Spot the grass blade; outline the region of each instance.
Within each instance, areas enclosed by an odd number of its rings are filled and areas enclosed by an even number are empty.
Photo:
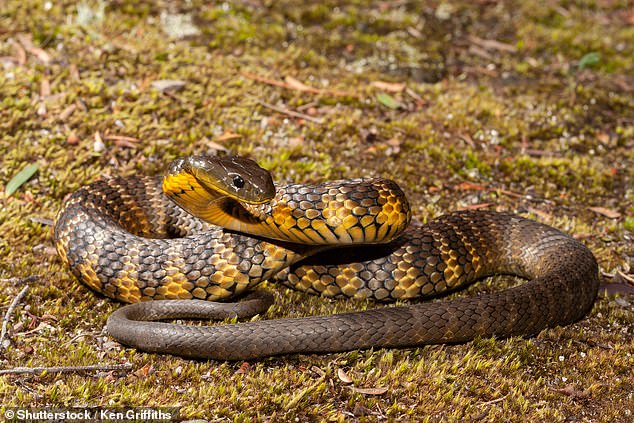
[[[379,102],[385,106],[391,109],[398,109],[401,105],[398,101],[388,94],[384,93],[378,93],[376,97]]]
[[[26,166],[11,179],[7,184],[5,190],[5,198],[8,198],[10,196],[16,191],[25,183],[37,172],[39,167],[37,163],[33,163]]]
[[[592,67],[596,65],[600,62],[600,55],[596,52],[590,52],[582,57],[579,61],[578,63],[578,67],[579,69],[583,69],[587,67]]]

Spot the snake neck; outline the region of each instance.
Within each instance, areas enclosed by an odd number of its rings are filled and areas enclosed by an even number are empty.
[[[275,197],[270,202],[257,205],[244,203],[206,189],[194,177],[178,175],[178,183],[168,176],[163,180],[163,189],[166,194],[187,211],[208,222],[230,230],[282,241],[312,245],[386,243],[394,239],[402,233],[409,223],[411,216],[410,208],[404,193],[392,180],[376,178],[335,181],[312,185],[291,184],[278,187]]]

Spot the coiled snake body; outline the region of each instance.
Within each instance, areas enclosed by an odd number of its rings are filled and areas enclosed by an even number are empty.
[[[483,211],[464,211],[447,214],[422,227],[408,226],[411,212],[403,193],[394,182],[383,179],[338,181],[315,185],[288,185],[275,189],[268,173],[248,159],[192,157],[175,161],[164,179],[147,177],[115,178],[98,181],[81,189],[68,198],[58,216],[54,231],[58,253],[79,279],[93,289],[118,300],[135,303],[118,309],[108,320],[108,332],[123,343],[144,350],[190,357],[241,360],[298,352],[333,352],[374,347],[402,347],[426,344],[464,342],[476,337],[532,335],[547,327],[570,324],[584,316],[592,306],[598,289],[598,266],[592,253],[581,243],[554,228],[512,214]],[[295,319],[267,320],[216,326],[189,326],[154,321],[160,319],[247,316],[266,311],[272,297],[260,292],[239,303],[215,303],[247,291],[262,281],[275,278],[296,289],[328,296],[371,298],[382,301],[437,296],[493,274],[514,274],[530,281],[500,292],[450,300]]]

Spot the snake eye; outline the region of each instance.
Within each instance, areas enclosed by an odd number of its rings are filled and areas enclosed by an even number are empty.
[[[241,176],[237,175],[233,177],[233,181],[232,181],[234,186],[239,189],[244,187],[244,183],[245,184],[244,180]]]

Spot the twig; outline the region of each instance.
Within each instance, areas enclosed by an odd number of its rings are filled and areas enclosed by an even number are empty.
[[[634,285],[634,275],[629,275],[619,270],[616,273],[616,275],[618,275],[626,281],[631,285]]]
[[[468,205],[460,208],[458,209],[462,210],[474,210],[478,209],[487,208],[495,205],[495,203],[488,202],[486,203],[481,203]]]
[[[296,91],[305,92],[322,95],[329,95],[339,97],[356,97],[356,94],[341,91],[317,88],[306,85],[298,81],[296,84],[291,84],[287,82],[271,79],[245,71],[241,71],[240,74],[246,78],[274,86]]]
[[[30,275],[30,276],[23,278],[13,277],[0,279],[0,283],[7,283],[15,285],[22,284],[27,284],[33,282],[38,281],[40,277],[39,275]]]
[[[298,111],[302,112],[311,108],[311,107],[315,107],[318,106],[318,103],[314,101],[307,103],[298,107],[297,108]]]
[[[13,374],[40,374],[45,372],[50,373],[66,373],[75,372],[98,371],[129,370],[133,368],[132,364],[126,363],[128,364],[116,365],[99,365],[77,366],[65,366],[43,367],[18,367],[11,369],[4,369],[0,370],[0,375]]]
[[[140,140],[139,138],[117,135],[108,135],[103,138],[107,140],[120,141],[127,141],[133,143],[139,142]]]
[[[3,345],[5,337],[6,337],[8,324],[11,319],[13,313],[14,313],[15,309],[19,303],[21,301],[28,291],[29,287],[30,286],[26,285],[22,289],[15,298],[14,298],[6,312],[2,324],[2,328],[0,334],[0,350],[4,349]]]
[[[270,104],[256,98],[257,103],[265,107],[283,114],[313,122],[319,124],[323,124],[323,119],[313,117],[309,115],[301,113],[281,107]]]
[[[493,189],[490,191],[496,192],[496,191],[504,195],[515,198],[520,198],[525,197],[521,194],[519,194],[508,190],[502,189]]]
[[[293,89],[290,85],[283,82],[267,78],[245,71],[240,71],[241,75],[247,78],[270,85],[276,86],[289,89]]]
[[[405,93],[421,104],[425,104],[425,100],[419,95],[416,92],[409,88],[405,88]]]
[[[494,404],[505,400],[507,396],[508,395],[505,395],[496,399],[478,404],[478,406],[484,406]]]
[[[81,333],[73,337],[69,340],[65,342],[61,345],[61,347],[65,347],[65,346],[70,344],[79,339],[90,335],[88,334]]]
[[[53,219],[40,217],[36,216],[32,216],[29,218],[32,222],[41,224],[47,226],[53,226],[55,222],[54,221]]]
[[[474,36],[470,36],[469,41],[474,44],[478,45],[478,46],[487,50],[494,50],[503,51],[509,53],[517,53],[517,48],[510,44],[502,42],[492,39],[484,39]]]

